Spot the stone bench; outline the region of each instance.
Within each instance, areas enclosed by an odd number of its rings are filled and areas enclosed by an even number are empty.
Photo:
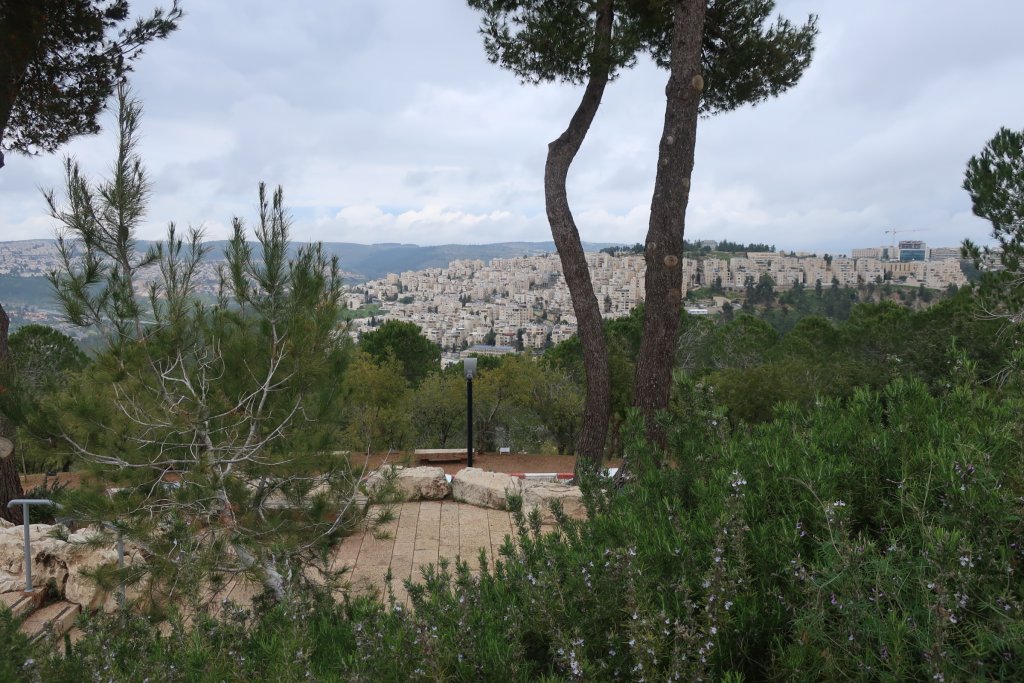
[[[467,450],[464,448],[460,449],[415,449],[414,454],[419,462],[460,462],[467,459]]]

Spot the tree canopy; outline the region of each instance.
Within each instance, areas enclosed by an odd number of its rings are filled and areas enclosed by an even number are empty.
[[[37,390],[45,389],[51,387],[59,382],[63,373],[81,370],[87,364],[88,359],[71,338],[59,331],[44,325],[32,324],[22,327],[10,336],[9,343],[10,352],[17,371],[19,381]]]
[[[176,0],[169,9],[155,8],[150,16],[130,21],[128,0],[8,0],[0,4],[0,168],[4,165],[3,149],[28,154],[54,151],[73,137],[99,132],[98,117],[116,86],[131,69],[131,62],[140,56],[144,46],[151,41],[164,38],[177,27],[183,13]]]
[[[991,268],[998,258],[999,267],[986,274],[982,281],[981,291],[983,303],[990,313],[1019,323],[1024,321],[1024,271],[1021,266],[1024,255],[1024,131],[1014,131],[1004,127],[989,141],[979,155],[973,156],[968,163],[963,186],[970,195],[974,214],[991,222],[992,236],[999,245],[998,255],[987,249],[984,254]],[[965,252],[980,260],[984,252],[971,242],[965,242]]]
[[[428,373],[439,364],[441,352],[440,347],[424,337],[419,326],[414,323],[394,320],[389,320],[375,330],[364,335],[360,341],[360,347],[378,363],[383,363],[390,357],[397,359],[401,365],[402,373],[408,382],[415,386],[419,384]]]
[[[577,85],[586,83],[595,67],[605,69],[612,80],[621,70],[634,67],[640,54],[648,54],[662,69],[670,66],[674,3],[663,0],[624,0],[610,5],[613,16],[610,49],[600,63],[595,63],[595,25],[598,0],[467,0],[469,6],[482,12],[481,30],[488,60],[512,72],[525,83],[558,82]],[[811,61],[817,29],[815,16],[800,26],[781,16],[766,25],[775,8],[775,0],[708,0],[701,49],[701,67],[704,83],[700,111],[709,115],[772,98],[795,84]]]

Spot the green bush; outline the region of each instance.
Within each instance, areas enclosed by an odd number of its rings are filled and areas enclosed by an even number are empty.
[[[162,636],[140,619],[118,617],[89,621],[87,635],[66,658],[37,659],[33,670],[51,681],[85,678],[98,671],[115,680],[305,680],[684,680],[1018,680],[1024,677],[1024,608],[1021,446],[1024,406],[1019,398],[992,395],[974,382],[971,364],[960,358],[945,392],[935,395],[918,379],[898,379],[879,391],[857,390],[849,401],[823,400],[805,410],[793,403],[779,407],[770,423],[731,432],[704,384],[679,388],[676,417],[670,419],[670,457],[667,463],[643,442],[637,416],[627,421],[624,444],[637,477],[620,488],[609,482],[587,482],[588,520],[563,520],[558,533],[541,534],[539,518],[514,513],[517,529],[493,569],[465,562],[426,568],[424,584],[409,586],[412,607],[361,599],[335,604],[328,596],[291,594],[283,604],[194,625]]]

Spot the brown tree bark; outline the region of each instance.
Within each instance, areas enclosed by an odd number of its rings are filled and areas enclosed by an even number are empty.
[[[10,500],[23,497],[24,493],[16,465],[16,443],[15,426],[0,407],[0,437],[8,440],[15,446],[6,457],[0,457],[0,517],[15,524],[22,524],[22,515],[20,507],[15,509],[8,509],[7,505]],[[12,366],[8,344],[9,317],[1,304],[0,307],[0,392],[12,391],[4,379],[10,376]]]
[[[670,76],[666,90],[666,108],[645,250],[646,272],[643,334],[635,374],[634,403],[644,415],[647,437],[657,444],[664,445],[665,435],[655,421],[657,411],[668,408],[682,297],[682,264],[685,217],[693,168],[699,107],[703,82],[701,71],[701,55],[706,7],[706,0],[675,0]]]
[[[547,215],[577,319],[579,335],[583,351],[586,380],[586,395],[582,427],[577,447],[577,472],[582,467],[598,467],[603,459],[610,414],[610,385],[607,350],[599,304],[593,288],[583,247],[567,198],[566,183],[568,171],[594,119],[609,79],[611,42],[614,7],[613,0],[604,0],[597,5],[594,48],[591,58],[589,78],[581,100],[565,131],[549,144],[545,172],[545,198]]]

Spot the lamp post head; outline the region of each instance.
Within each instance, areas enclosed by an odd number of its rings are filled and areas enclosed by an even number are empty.
[[[477,358],[467,358],[463,360],[465,378],[469,380],[473,379],[476,373],[477,365]]]

